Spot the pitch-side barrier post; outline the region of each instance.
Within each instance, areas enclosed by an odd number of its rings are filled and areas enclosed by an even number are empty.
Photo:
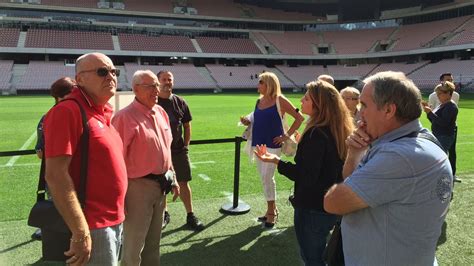
[[[222,212],[229,214],[235,215],[240,214],[244,214],[250,211],[250,206],[242,201],[239,201],[239,190],[240,168],[240,156],[241,144],[244,138],[237,136],[235,138],[235,149],[234,172],[234,185],[233,198],[233,202],[224,204],[221,208]]]

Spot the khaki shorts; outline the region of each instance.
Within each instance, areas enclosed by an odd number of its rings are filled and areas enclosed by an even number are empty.
[[[178,182],[182,182],[191,181],[192,180],[190,163],[187,149],[177,152],[172,152],[172,156],[173,166],[176,173],[177,180]]]

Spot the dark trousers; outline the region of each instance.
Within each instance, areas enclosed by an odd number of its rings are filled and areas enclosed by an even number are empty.
[[[308,210],[299,208],[295,208],[294,213],[294,219],[295,231],[300,250],[300,254],[306,266],[324,266],[325,264],[323,260],[322,255],[326,246],[326,240],[329,233],[335,224],[337,219],[337,216],[319,211],[313,210]]]
[[[448,152],[449,154],[449,160],[452,168],[453,176],[456,174],[456,151],[457,133],[457,127],[456,125],[454,132],[454,140]]]

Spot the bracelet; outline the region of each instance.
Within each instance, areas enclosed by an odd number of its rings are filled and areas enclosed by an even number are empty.
[[[74,239],[72,238],[69,240],[73,243],[79,243],[83,242],[90,236],[90,232],[86,234],[82,237],[78,239]]]

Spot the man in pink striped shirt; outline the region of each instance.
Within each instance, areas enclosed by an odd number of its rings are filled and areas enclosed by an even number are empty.
[[[160,253],[159,253],[164,203],[166,199],[165,192],[170,190],[168,180],[173,180],[172,188],[175,201],[179,194],[179,186],[175,178],[171,156],[171,148],[172,136],[168,117],[165,111],[156,104],[159,91],[159,81],[155,74],[148,70],[139,70],[134,73],[132,83],[135,99],[131,104],[120,111],[114,116],[112,123],[122,138],[125,162],[127,167],[128,185],[125,201],[126,217],[124,223],[124,239],[122,265],[159,265],[160,261]]]

